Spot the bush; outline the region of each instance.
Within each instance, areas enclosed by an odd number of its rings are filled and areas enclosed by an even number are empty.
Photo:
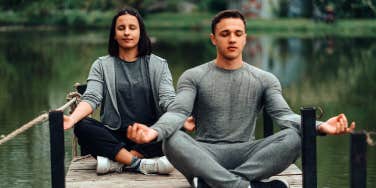
[[[26,21],[26,17],[20,16],[13,11],[0,11],[0,25],[18,25],[22,24]]]
[[[58,14],[56,14],[54,19],[52,21],[53,24],[71,27],[81,28],[84,27],[106,27],[106,28],[110,25],[112,17],[113,12],[111,11],[106,12],[96,11],[91,11],[89,12],[81,10],[67,10],[62,13]]]

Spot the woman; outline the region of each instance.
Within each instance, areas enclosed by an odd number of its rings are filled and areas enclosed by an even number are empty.
[[[130,8],[126,8],[117,13],[113,18],[109,36],[108,55],[97,59],[92,66],[87,81],[87,88],[80,103],[72,114],[64,117],[64,129],[69,129],[75,125],[74,132],[81,147],[97,158],[97,173],[102,174],[115,171],[121,172],[126,167],[145,174],[154,173],[170,173],[174,168],[162,154],[161,143],[137,144],[127,138],[127,126],[135,124],[143,124],[149,126],[155,123],[158,119],[168,108],[175,98],[175,93],[172,83],[172,77],[165,60],[151,53],[151,43],[146,31],[142,18],[136,10]],[[101,122],[85,117],[92,113],[99,106],[101,106]]]

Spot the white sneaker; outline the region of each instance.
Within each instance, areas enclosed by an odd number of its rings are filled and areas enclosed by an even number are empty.
[[[197,177],[194,177],[193,180],[193,187],[196,188],[209,188],[211,187],[207,184],[201,179]]]
[[[112,172],[122,172],[122,167],[123,169],[124,164],[118,163],[120,162],[113,161],[105,157],[99,156],[97,156],[97,168],[96,170],[97,174],[104,174]]]
[[[172,165],[165,156],[161,157],[152,159],[141,159],[140,166],[139,168],[140,172],[146,175],[149,174],[157,174],[155,173],[162,174],[168,174],[174,170],[174,168]]]

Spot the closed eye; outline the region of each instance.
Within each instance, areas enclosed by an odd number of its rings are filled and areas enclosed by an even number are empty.
[[[225,37],[229,35],[230,35],[230,31],[226,30],[225,31],[221,31],[220,34],[220,36]]]
[[[243,31],[239,31],[239,30],[235,32],[236,36],[240,37],[241,36],[245,33]]]

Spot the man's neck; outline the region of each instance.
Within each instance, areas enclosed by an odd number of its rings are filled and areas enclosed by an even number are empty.
[[[222,68],[222,69],[231,70],[235,70],[241,68],[243,65],[242,57],[240,55],[240,58],[232,59],[231,60],[229,59],[221,58],[217,56],[217,57],[215,61],[216,66]]]

